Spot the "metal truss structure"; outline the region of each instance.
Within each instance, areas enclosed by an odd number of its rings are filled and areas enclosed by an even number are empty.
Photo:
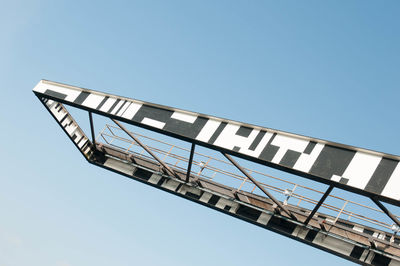
[[[400,265],[400,238],[397,234],[400,227],[399,217],[390,210],[400,206],[400,157],[266,128],[113,95],[43,80],[32,90],[38,98],[89,163],[114,172],[272,231],[360,264],[369,265]],[[90,131],[89,138],[67,110],[66,105],[88,112]],[[95,138],[93,114],[110,119]],[[285,178],[278,177],[265,173],[266,167],[283,171]],[[145,134],[133,131],[124,124],[147,130]],[[160,134],[172,138],[172,143],[159,139]],[[295,175],[298,180],[307,180],[312,185],[305,185],[300,182],[293,182]],[[182,147],[177,140],[186,142],[191,147]],[[339,195],[341,191],[345,192],[344,196]],[[359,201],[348,195],[354,195]]]

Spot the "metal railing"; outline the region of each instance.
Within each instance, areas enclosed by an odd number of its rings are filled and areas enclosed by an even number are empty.
[[[261,195],[254,184],[246,177],[233,172],[235,169],[232,164],[225,160],[219,159],[196,151],[194,154],[193,164],[197,169],[192,168],[191,174],[207,179],[214,180],[218,178],[218,182],[236,188],[237,191],[244,191],[256,194]],[[320,207],[328,211],[327,215],[334,217],[333,223],[336,223],[340,217],[347,216],[347,220],[354,219],[360,224],[369,226],[374,225],[375,228],[393,233],[393,224],[380,219],[372,218],[379,214],[384,218],[384,213],[379,209],[348,199],[335,195],[331,193],[328,197],[333,203],[326,201]],[[324,193],[323,191],[281,178],[267,174],[263,172],[242,167],[256,178],[259,183],[266,189],[274,192],[284,197],[283,204],[287,205],[289,200],[296,199],[297,202],[292,205],[308,209],[318,203],[319,199]],[[161,158],[163,162],[170,166],[185,172],[189,158],[190,148],[186,148],[137,133],[131,133],[136,137],[146,143],[147,147]],[[122,133],[121,129],[112,125],[106,124],[103,129],[97,137],[97,141],[103,140],[107,144],[150,160],[154,160],[152,157],[148,156],[140,146],[131,139],[123,137],[118,133]],[[312,199],[312,194],[318,198]],[[303,193],[296,192],[303,189]],[[269,184],[268,180],[275,184]],[[293,189],[287,189],[290,185]],[[352,207],[358,210],[351,210]],[[165,148],[157,148],[163,146]]]

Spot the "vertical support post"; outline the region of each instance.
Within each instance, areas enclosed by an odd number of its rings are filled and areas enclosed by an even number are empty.
[[[311,219],[315,214],[327,197],[330,194],[334,187],[335,186],[331,185],[329,187],[323,195],[310,214],[306,219],[304,223],[305,224],[307,225]]]
[[[187,171],[186,178],[186,182],[190,182],[189,181],[191,170],[193,159],[195,147],[195,145],[193,142],[191,146],[190,156],[189,158]]]
[[[93,123],[92,112],[89,111],[88,114],[89,112],[89,116],[90,126],[92,139],[93,147],[96,148],[95,138],[94,131],[94,127]]]

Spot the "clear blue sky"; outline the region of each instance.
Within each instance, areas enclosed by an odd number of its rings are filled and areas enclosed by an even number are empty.
[[[31,92],[35,84],[42,78],[269,127],[399,155],[400,41],[400,1],[104,1],[2,1],[0,11],[0,78],[1,84],[0,129],[0,266],[36,265],[41,266],[175,265],[349,265],[347,261],[276,234],[87,164]]]

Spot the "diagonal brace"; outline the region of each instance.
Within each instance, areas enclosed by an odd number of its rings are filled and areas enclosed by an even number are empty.
[[[281,209],[287,214],[294,220],[297,221],[297,218],[288,210],[283,206],[281,202],[280,202],[272,195],[262,186],[244,169],[229,155],[225,153],[221,153],[235,166],[249,179],[263,192],[276,204],[277,204],[280,209]]]
[[[173,176],[179,179],[181,178],[176,174],[177,173],[173,170],[155,155],[149,148],[136,138],[136,137],[117,121],[113,119],[110,119],[116,124],[127,134],[139,145],[147,152],[158,162],[159,162],[166,171]]]
[[[304,223],[306,225],[308,224],[311,219],[315,214],[325,200],[331,192],[335,186],[331,185],[329,187],[323,195],[312,211],[306,219]]]
[[[387,215],[400,227],[400,223],[398,219],[397,220],[396,216],[391,213],[380,201],[373,197],[371,197],[371,199],[383,212]]]

